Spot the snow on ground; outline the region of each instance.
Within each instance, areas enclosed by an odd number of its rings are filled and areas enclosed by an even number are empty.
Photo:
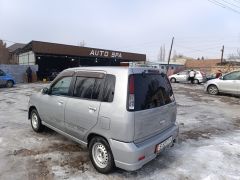
[[[27,105],[29,96],[42,88],[46,84],[34,84],[21,84],[12,89],[0,88],[0,179],[102,179],[204,179],[208,180],[223,179],[240,179],[240,98],[225,95],[213,96],[204,93],[201,85],[194,86],[187,84],[173,84],[173,86],[178,107],[178,114],[177,118],[180,128],[179,143],[172,148],[164,152],[154,160],[146,165],[140,170],[133,172],[127,172],[119,169],[115,172],[109,175],[98,174],[89,161],[88,150],[49,129],[41,134],[34,133],[31,129],[30,123],[27,119]]]

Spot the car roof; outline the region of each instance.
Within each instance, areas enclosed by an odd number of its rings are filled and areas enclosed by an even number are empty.
[[[150,67],[128,67],[124,66],[126,67],[116,66],[94,66],[90,67],[79,67],[66,69],[65,71],[90,71],[99,72],[103,72],[103,71],[110,74],[116,74],[125,73],[132,74],[133,72],[137,73],[135,72],[142,72],[144,70],[157,70],[156,69],[156,68]],[[160,70],[161,69],[157,69],[158,70]]]

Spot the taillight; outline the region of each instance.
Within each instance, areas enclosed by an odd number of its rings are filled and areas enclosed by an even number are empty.
[[[130,110],[134,110],[135,99],[134,94],[134,76],[132,75],[130,75],[129,82],[129,94],[128,99],[129,97],[128,102],[129,111]]]

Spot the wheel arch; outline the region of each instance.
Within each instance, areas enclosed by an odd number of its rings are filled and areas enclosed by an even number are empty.
[[[13,83],[14,85],[15,83],[16,82],[12,79],[7,79],[7,82],[9,82],[9,81]]]
[[[169,81],[170,79],[170,83],[172,79],[176,80],[174,81],[177,82],[177,78],[173,76],[174,77],[170,77]]]
[[[30,106],[28,112],[28,119],[30,119],[31,111],[34,109],[38,110],[37,109],[35,106]]]
[[[10,83],[11,81],[12,85],[11,87],[12,87],[16,84],[15,83],[13,79],[7,79],[6,82],[5,86],[7,86],[9,81]]]
[[[90,141],[95,137],[100,137],[106,140],[109,145],[110,146],[109,142],[105,136],[104,138],[104,136],[97,133],[91,132],[93,133],[89,133],[87,137],[87,147],[89,147]]]
[[[219,91],[219,89],[218,85],[214,83],[209,83],[211,84],[208,84],[206,89],[208,90],[208,88],[212,85],[216,86],[218,89]]]

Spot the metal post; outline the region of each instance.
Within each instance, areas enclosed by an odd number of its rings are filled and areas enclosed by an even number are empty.
[[[166,75],[168,73],[170,60],[171,56],[172,49],[174,40],[174,38],[173,36],[170,49],[168,59],[167,70]]]
[[[221,52],[221,66],[223,62],[224,49],[224,44],[221,50],[222,54]]]

